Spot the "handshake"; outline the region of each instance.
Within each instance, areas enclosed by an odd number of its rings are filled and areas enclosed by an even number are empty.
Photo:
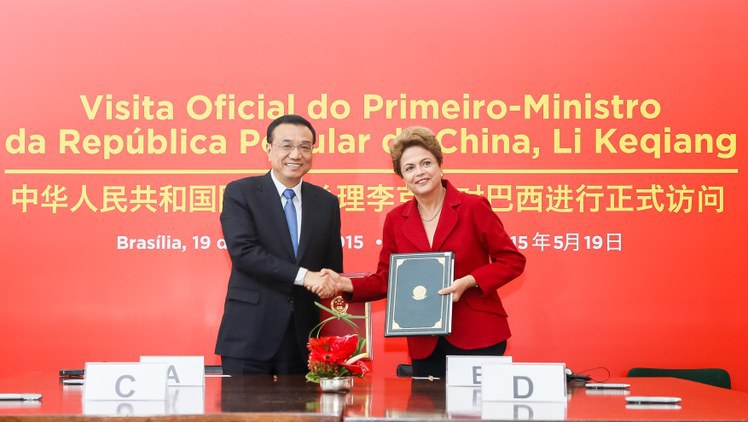
[[[303,282],[306,288],[317,295],[322,299],[329,299],[343,292],[352,293],[353,289],[352,283],[350,278],[343,276],[330,269],[323,269],[318,272],[308,271]],[[475,288],[482,294],[482,291],[473,275],[468,275],[454,280],[450,286],[438,290],[438,294],[443,295],[452,294],[452,302],[457,302],[467,292]]]
[[[342,276],[334,271],[329,269],[322,269],[320,272],[308,271],[304,278],[303,283],[304,287],[308,290],[317,295],[322,299],[332,298],[341,292],[352,292],[353,288],[350,278]]]

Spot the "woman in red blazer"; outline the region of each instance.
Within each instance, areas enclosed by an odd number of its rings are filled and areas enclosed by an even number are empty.
[[[510,332],[506,312],[497,293],[497,289],[520,275],[524,270],[525,258],[517,249],[505,231],[501,222],[485,197],[460,192],[443,177],[442,167],[443,157],[440,146],[433,132],[423,127],[412,127],[404,130],[394,141],[391,150],[394,172],[400,176],[414,195],[414,199],[395,208],[386,215],[383,231],[383,242],[376,273],[361,279],[338,278],[338,287],[349,294],[352,301],[370,301],[386,298],[390,255],[396,253],[452,251],[454,255],[454,282],[450,287],[440,290],[440,294],[453,293],[452,333],[445,337],[407,337],[409,353],[412,360],[414,376],[445,376],[446,356],[451,354],[474,355],[503,355]]]

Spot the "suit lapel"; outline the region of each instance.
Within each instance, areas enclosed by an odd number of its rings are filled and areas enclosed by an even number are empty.
[[[316,202],[316,195],[314,191],[310,189],[307,189],[307,184],[302,182],[301,190],[302,194],[302,218],[297,262],[300,262],[304,254],[307,249],[312,236],[313,222],[317,220],[318,207],[315,206]]]
[[[402,214],[403,222],[402,226],[403,234],[415,246],[417,251],[429,251],[430,249],[424,227],[417,209],[416,200],[414,199],[408,202],[406,208]]]
[[[263,183],[258,184],[258,194],[265,209],[272,225],[278,230],[279,237],[288,253],[289,257],[293,258],[294,256],[289,230],[279,196],[269,172],[264,177]],[[262,225],[262,222],[257,223]]]
[[[451,184],[447,183],[444,202],[439,220],[433,241],[433,250],[441,250],[444,243],[456,227],[458,219],[457,207],[461,204],[459,193]]]

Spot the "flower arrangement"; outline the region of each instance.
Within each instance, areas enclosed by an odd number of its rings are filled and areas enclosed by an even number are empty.
[[[308,362],[309,371],[306,376],[307,381],[319,383],[321,379],[353,376],[362,377],[368,372],[368,354],[364,351],[366,339],[354,334],[339,336],[319,336],[320,331],[326,323],[335,319],[342,320],[357,329],[356,324],[350,320],[354,318],[366,318],[362,316],[355,316],[342,312],[338,312],[315,302],[318,307],[333,315],[319,323],[310,333],[307,347],[310,352]]]

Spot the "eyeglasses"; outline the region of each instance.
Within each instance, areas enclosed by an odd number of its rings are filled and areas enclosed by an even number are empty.
[[[285,144],[272,144],[285,153],[290,154],[294,149],[298,149],[300,153],[304,155],[308,155],[312,153],[313,149],[313,145],[310,143],[303,143],[295,145],[288,143],[289,144],[283,143]]]

